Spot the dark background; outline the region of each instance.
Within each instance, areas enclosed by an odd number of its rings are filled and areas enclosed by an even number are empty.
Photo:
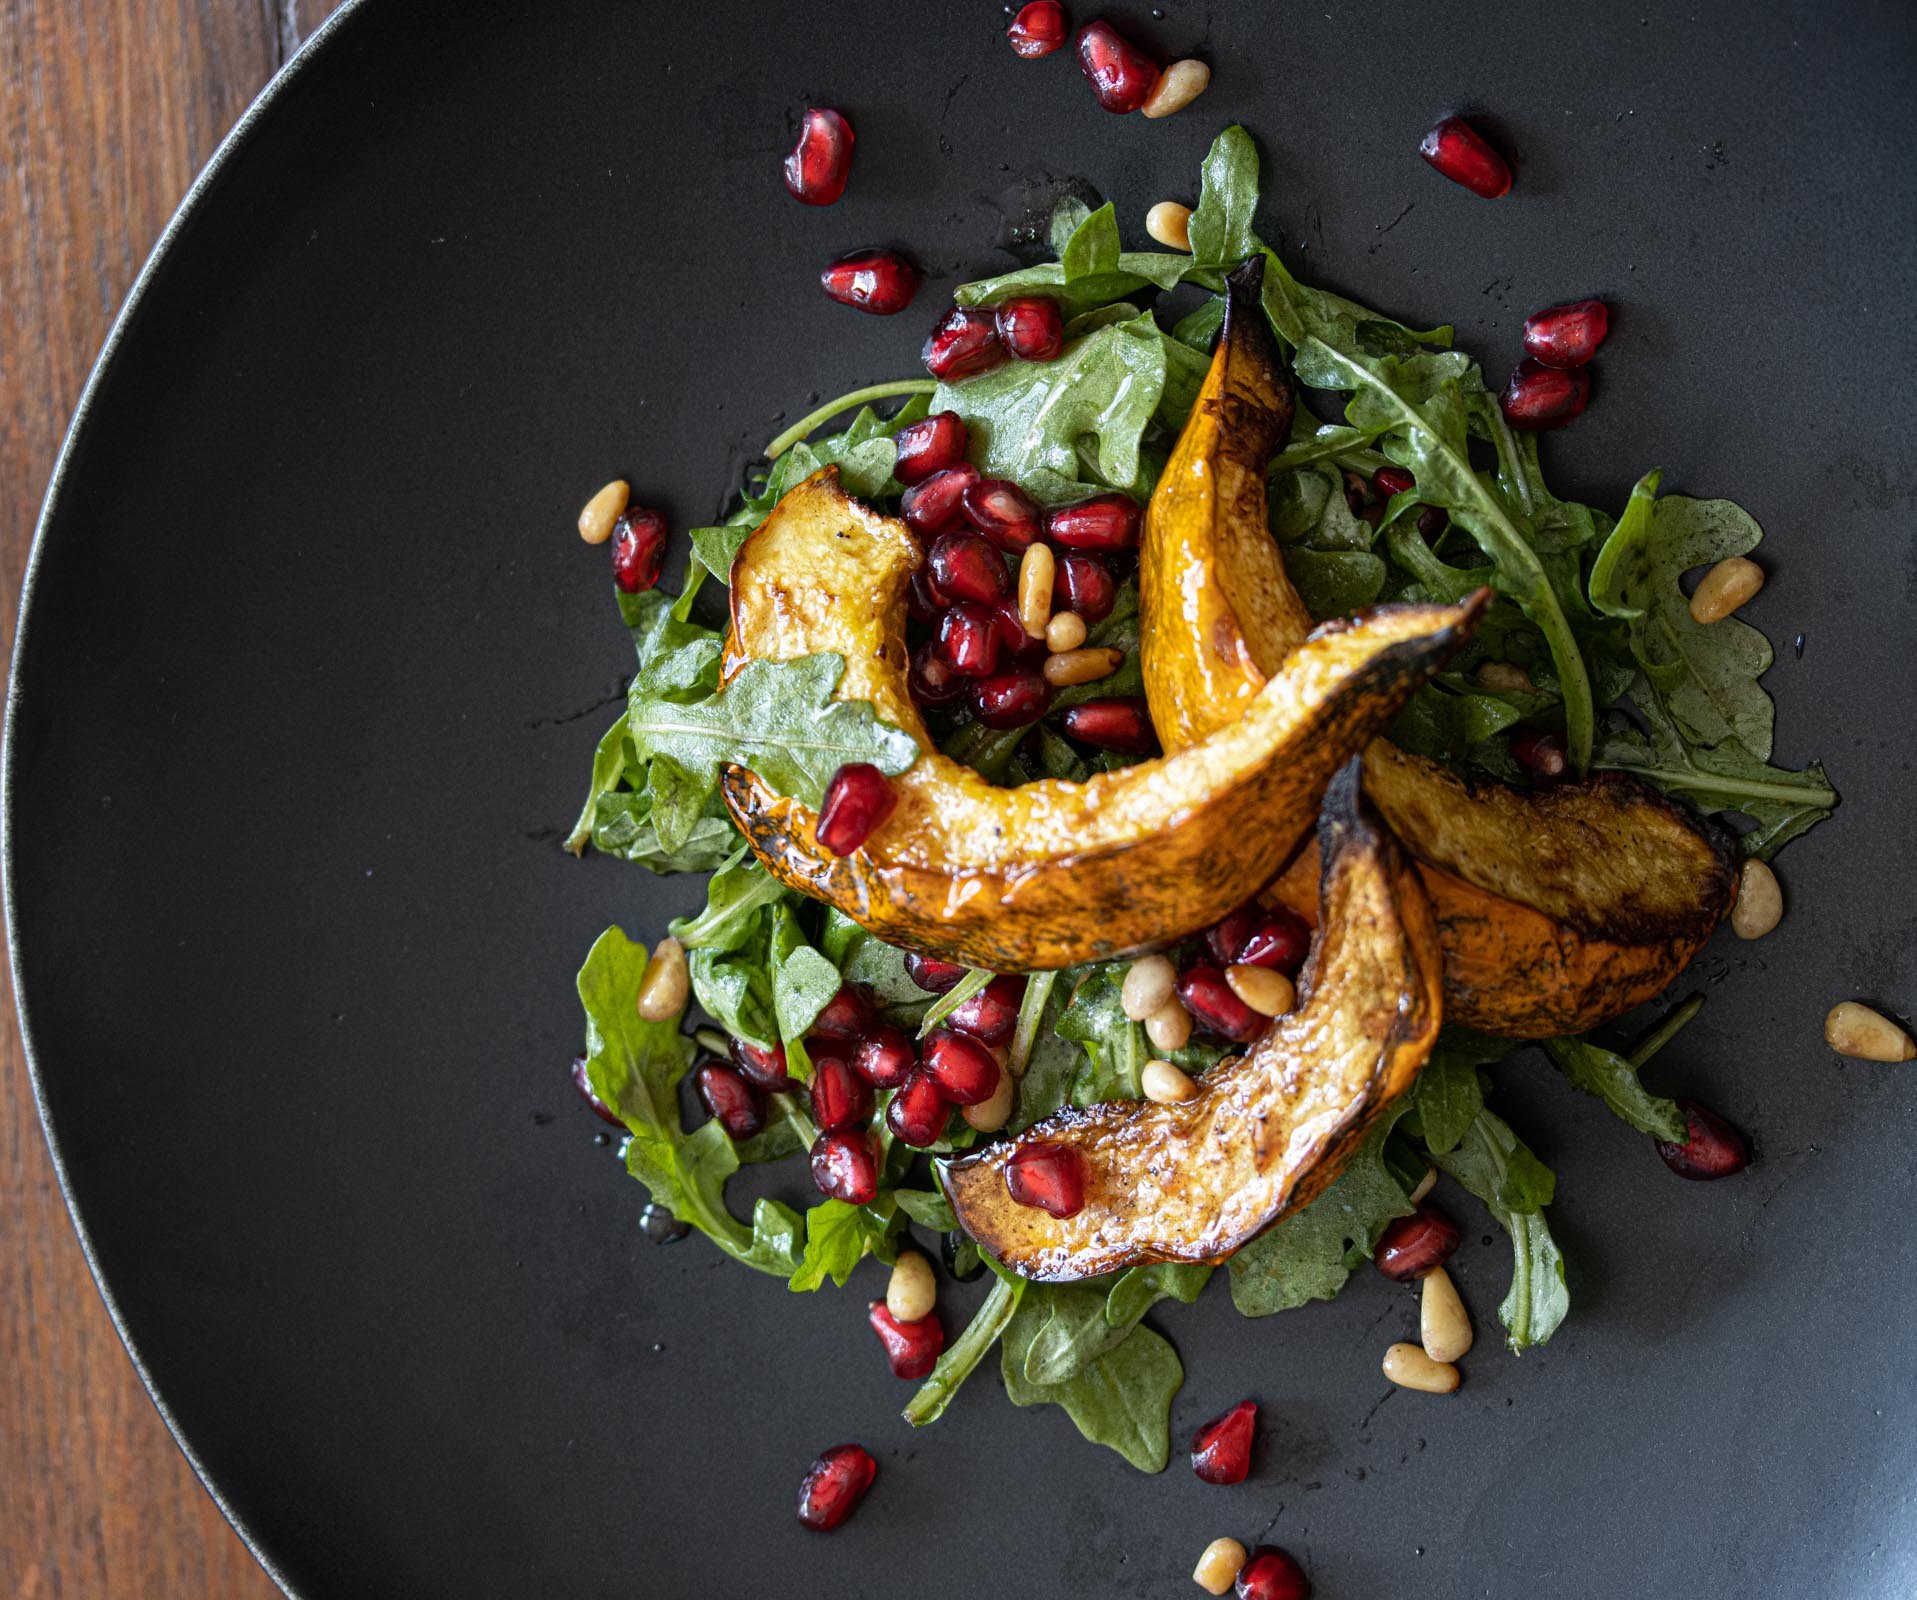
[[[784,1593],[1174,1594],[1215,1534],[1285,1542],[1330,1595],[1909,1594],[1917,1574],[1905,1529],[1917,1459],[1908,1355],[1909,1072],[1830,1057],[1819,1024],[1838,997],[1908,1005],[1916,984],[1908,789],[1917,450],[1910,435],[1912,19],[1902,7],[1211,7],[1115,8],[1167,54],[1201,53],[1216,69],[1210,94],[1168,123],[1103,114],[1066,58],[1018,62],[994,8],[371,3],[342,20],[221,168],[137,305],[64,469],[20,640],[12,730],[12,900],[23,1007],[68,1180],[128,1332],[201,1464],[290,1586],[313,1596]],[[1760,1164],[1729,1184],[1680,1184],[1637,1137],[1529,1055],[1504,1069],[1501,1104],[1558,1175],[1574,1314],[1550,1347],[1514,1361],[1494,1338],[1509,1249],[1472,1242],[1455,1271],[1481,1332],[1455,1400],[1389,1390],[1377,1360],[1415,1325],[1415,1298],[1365,1274],[1335,1304],[1245,1323],[1222,1292],[1161,1319],[1187,1363],[1174,1438],[1249,1392],[1264,1404],[1260,1468],[1242,1489],[1139,1476],[1050,1411],[1015,1412],[983,1371],[936,1428],[911,1434],[862,1320],[881,1273],[808,1297],[733,1267],[700,1240],[653,1247],[636,1228],[641,1200],[570,1097],[574,967],[607,921],[649,937],[699,890],[558,850],[629,657],[603,565],[569,530],[580,500],[616,471],[686,524],[717,512],[743,461],[812,397],[914,370],[919,339],[953,281],[1003,262],[990,245],[1028,180],[1082,175],[1115,200],[1130,238],[1153,199],[1194,199],[1198,159],[1225,120],[1244,120],[1266,150],[1266,228],[1303,273],[1420,324],[1449,319],[1496,376],[1536,305],[1596,293],[1618,308],[1590,414],[1548,447],[1556,485],[1611,507],[1650,465],[1678,492],[1733,494],[1766,524],[1769,584],[1749,613],[1778,643],[1779,758],[1826,760],[1846,807],[1783,858],[1787,920],[1759,946],[1722,936],[1696,970],[1713,1001],[1652,1074],[1657,1089],[1703,1094],[1758,1137]],[[904,318],[859,319],[810,287],[826,256],[885,239],[908,244],[937,276]],[[1481,107],[1522,158],[1513,195],[1490,205],[1438,180],[1413,154],[1436,113]],[[852,189],[831,211],[794,206],[777,179],[791,119],[808,100],[842,105],[860,133]],[[818,1447],[864,1440],[882,1468],[862,1515],[827,1541],[790,1520],[795,1479]],[[953,1332],[976,1293],[946,1291]]]

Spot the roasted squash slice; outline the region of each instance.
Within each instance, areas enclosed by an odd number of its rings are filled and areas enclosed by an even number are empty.
[[[723,671],[728,679],[748,661],[838,652],[847,664],[835,696],[871,702],[881,717],[912,734],[924,753],[894,784],[898,806],[860,850],[839,858],[817,843],[815,812],[737,765],[722,778],[725,803],[758,857],[780,882],[832,905],[890,943],[1005,973],[1054,969],[1162,943],[1212,923],[1278,870],[1310,826],[1328,779],[1470,634],[1486,597],[1455,606],[1385,608],[1359,621],[1317,630],[1231,724],[1177,754],[1073,783],[1055,779],[1001,789],[935,750],[907,688],[905,588],[922,555],[912,531],[843,494],[830,467],[792,489],[741,549],[731,572],[731,623]]]
[[[1432,914],[1416,873],[1361,796],[1354,762],[1330,786],[1319,824],[1325,918],[1299,985],[1300,1001],[1241,1057],[1226,1059],[1201,1077],[1199,1095],[1185,1103],[1117,1102],[1057,1112],[1012,1140],[942,1165],[941,1180],[961,1226],[1010,1270],[1039,1281],[1076,1279],[1155,1261],[1214,1262],[1227,1256],[1273,1222],[1313,1199],[1344,1164],[1378,1114],[1409,1088],[1435,1042],[1441,1021],[1442,963]],[[1015,1152],[1035,1142],[1073,1147],[1084,1161],[1085,1205],[1066,1219],[1015,1202],[1007,1188],[1004,1170]]]
[[[1683,969],[1731,906],[1736,888],[1729,838],[1633,778],[1606,773],[1548,790],[1522,791],[1500,784],[1469,785],[1442,767],[1379,739],[1364,752],[1365,783],[1375,806],[1421,864],[1446,953],[1448,1015],[1452,1021],[1508,1037],[1543,1037],[1582,1031],[1652,997]],[[1255,279],[1232,275],[1224,328],[1203,393],[1147,511],[1141,558],[1142,661],[1150,710],[1168,750],[1208,737],[1240,716],[1305,637],[1310,625],[1266,529],[1262,475],[1247,476],[1239,442],[1226,436],[1230,418],[1261,451],[1279,424],[1288,427],[1292,404],[1254,289]],[[1310,846],[1274,888],[1273,898],[1311,915],[1319,874]],[[1228,481],[1240,487],[1229,497],[1205,489]]]

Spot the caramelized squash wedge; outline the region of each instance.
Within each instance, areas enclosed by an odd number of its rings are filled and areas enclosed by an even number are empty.
[[[1227,1059],[1201,1077],[1199,1095],[1185,1103],[1116,1102],[1058,1112],[1014,1139],[941,1165],[940,1178],[961,1226],[1010,1270],[1040,1281],[1072,1280],[1149,1262],[1216,1262],[1322,1191],[1356,1148],[1377,1116],[1410,1087],[1436,1041],[1442,1010],[1441,956],[1430,906],[1399,846],[1362,798],[1354,762],[1330,786],[1319,824],[1325,916],[1300,983],[1300,1001],[1240,1057]],[[1064,1219],[1013,1201],[1004,1177],[1014,1153],[1034,1143],[1070,1146],[1083,1158],[1084,1208]]]
[[[815,812],[735,764],[721,778],[725,803],[758,857],[780,882],[834,906],[889,943],[1000,972],[1048,970],[1126,953],[1205,927],[1243,900],[1246,884],[1267,881],[1308,831],[1329,778],[1470,635],[1487,596],[1455,606],[1386,607],[1358,621],[1316,630],[1231,723],[1179,753],[1074,783],[1055,779],[1002,789],[935,750],[909,692],[904,634],[906,586],[922,555],[912,531],[843,494],[830,467],[794,487],[741,549],[731,572],[731,620],[723,671],[728,679],[748,661],[837,652],[847,663],[835,697],[865,701],[917,741],[923,754],[894,784],[897,808],[860,850],[839,858],[818,844]]]
[[[1729,909],[1735,894],[1735,860],[1729,837],[1633,778],[1607,773],[1547,790],[1523,791],[1495,783],[1473,785],[1380,739],[1364,751],[1365,782],[1373,804],[1421,864],[1445,948],[1448,1014],[1453,1021],[1506,1037],[1541,1037],[1583,1031],[1652,997],[1684,968]],[[1206,393],[1237,397],[1231,408],[1195,410],[1146,513],[1141,559],[1142,661],[1149,707],[1168,749],[1214,735],[1263,692],[1310,627],[1267,531],[1262,476],[1245,479],[1238,444],[1226,438],[1221,419],[1228,410],[1259,449],[1291,415],[1291,400],[1251,281],[1234,273]],[[1310,846],[1273,889],[1273,897],[1310,916],[1320,873]],[[1231,497],[1206,496],[1194,487],[1228,481],[1245,486]],[[1247,595],[1248,575],[1280,598]]]

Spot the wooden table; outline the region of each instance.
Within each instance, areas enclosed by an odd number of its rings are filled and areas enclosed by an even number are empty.
[[[0,135],[8,146],[0,193],[0,643],[10,658],[17,600],[41,494],[88,370],[138,269],[188,184],[250,100],[338,0],[0,0]],[[94,1288],[65,1211],[34,1109],[9,993],[0,1015],[0,1599],[263,1600],[278,1593],[202,1491],[141,1387]]]

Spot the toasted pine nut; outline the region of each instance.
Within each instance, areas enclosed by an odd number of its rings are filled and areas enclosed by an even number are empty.
[[[1154,204],[1147,213],[1145,223],[1147,233],[1153,240],[1174,250],[1190,253],[1191,247],[1189,230],[1192,208],[1175,201],[1166,200]]]
[[[1126,973],[1121,989],[1121,1007],[1129,1020],[1143,1022],[1172,998],[1176,983],[1176,969],[1169,958],[1161,954],[1143,956],[1132,962]]]
[[[1757,594],[1765,582],[1765,572],[1753,562],[1741,556],[1733,556],[1720,561],[1707,572],[1694,591],[1689,603],[1690,614],[1696,622],[1707,625],[1724,619]]]
[[[1152,1059],[1147,1062],[1141,1072],[1141,1089],[1146,1099],[1159,1104],[1181,1103],[1195,1097],[1200,1091],[1192,1078],[1175,1064],[1161,1059]]]
[[[1436,1267],[1424,1277],[1421,1295],[1420,1333],[1424,1353],[1434,1362],[1447,1364],[1456,1362],[1471,1349],[1474,1337],[1470,1319],[1452,1281],[1442,1267]]]
[[[1901,1027],[1879,1013],[1857,1002],[1846,1001],[1838,1004],[1828,1014],[1825,1025],[1825,1038],[1831,1049],[1848,1057],[1883,1062],[1900,1062],[1917,1058],[1917,1045]]]
[[[1212,1596],[1223,1596],[1232,1588],[1248,1557],[1247,1549],[1237,1540],[1225,1537],[1213,1540],[1203,1551],[1193,1572],[1193,1581]]]
[[[1526,669],[1513,663],[1498,661],[1486,661],[1478,668],[1476,676],[1480,685],[1489,690],[1507,692],[1532,693],[1536,687]]]
[[[1225,973],[1226,980],[1233,993],[1249,1008],[1263,1016],[1277,1016],[1291,1011],[1296,999],[1295,988],[1290,978],[1274,969],[1252,964],[1236,964],[1227,967]]]
[[[629,505],[630,489],[626,480],[614,480],[606,485],[589,500],[580,512],[577,525],[580,536],[588,545],[604,544],[611,536],[615,522]]]
[[[991,1133],[1003,1128],[1010,1117],[1016,1094],[1016,1082],[1001,1060],[997,1084],[991,1096],[986,1101],[961,1107],[964,1120],[972,1127],[981,1133]]]
[[[1027,636],[1036,639],[1044,638],[1051,611],[1055,571],[1055,560],[1051,547],[1041,542],[1033,542],[1021,559],[1018,576],[1018,602],[1020,618]]]
[[[1148,1039],[1154,1049],[1169,1053],[1183,1048],[1189,1041],[1193,1025],[1191,1015],[1175,997],[1168,1000],[1144,1021]]]
[[[1460,1375],[1455,1365],[1434,1360],[1418,1345],[1401,1342],[1392,1345],[1386,1352],[1382,1365],[1383,1375],[1394,1384],[1423,1392],[1438,1394],[1452,1393],[1459,1387]]]
[[[1748,940],[1760,938],[1774,930],[1781,921],[1784,907],[1779,883],[1772,869],[1763,861],[1753,858],[1742,863],[1738,897],[1730,918],[1732,928],[1739,937]]]
[[[1054,614],[1047,625],[1045,637],[1049,650],[1058,653],[1074,650],[1083,644],[1087,635],[1087,624],[1075,612],[1063,611]]]
[[[661,1021],[675,1019],[683,1013],[688,1003],[690,984],[685,948],[677,938],[667,937],[660,940],[653,950],[638,991],[637,1012],[644,1021]]]
[[[917,1323],[932,1313],[936,1299],[936,1281],[929,1260],[919,1252],[907,1249],[899,1252],[888,1281],[885,1303],[892,1316],[902,1323]]]
[[[1166,117],[1186,107],[1208,88],[1210,69],[1204,62],[1189,58],[1174,62],[1164,70],[1151,94],[1139,109],[1148,120]]]
[[[1087,647],[1048,655],[1041,670],[1047,682],[1055,687],[1064,687],[1098,680],[1112,675],[1123,662],[1123,651],[1110,647]]]
[[[1424,1176],[1415,1187],[1409,1197],[1409,1202],[1414,1206],[1426,1198],[1435,1186],[1438,1175],[1436,1167],[1427,1166]]]

